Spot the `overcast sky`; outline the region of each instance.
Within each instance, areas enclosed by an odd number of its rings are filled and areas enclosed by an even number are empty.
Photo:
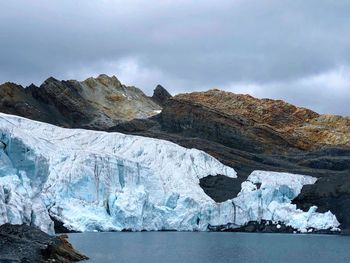
[[[59,79],[83,79],[103,73],[117,76],[124,84],[137,86],[149,94],[159,82],[173,94],[213,88],[219,88],[238,93],[246,93],[259,97],[277,98],[324,113],[350,115],[350,0],[344,0],[200,0],[127,0],[123,1],[101,0],[0,0],[0,82],[11,81],[26,85],[33,83],[38,85],[51,75]]]

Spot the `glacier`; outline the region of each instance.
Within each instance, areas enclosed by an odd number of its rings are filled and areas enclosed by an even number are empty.
[[[315,183],[317,179],[311,176],[263,171],[254,171],[242,185],[240,193],[234,198],[218,204],[206,194],[199,185],[200,179],[209,175],[223,175],[233,178],[237,176],[234,169],[224,165],[206,153],[195,149],[188,149],[167,141],[137,136],[79,129],[67,129],[15,116],[0,113],[0,224],[8,223],[17,224],[24,223],[36,226],[48,233],[54,233],[52,218],[62,222],[66,228],[76,231],[115,231],[128,230],[135,231],[148,230],[207,231],[209,226],[231,224],[236,228],[250,221],[269,220],[276,222],[282,222],[304,232],[314,229],[328,229],[337,230],[339,223],[331,212],[321,213],[316,212],[317,207],[312,207],[306,213],[298,209],[291,202],[300,192],[303,185]]]

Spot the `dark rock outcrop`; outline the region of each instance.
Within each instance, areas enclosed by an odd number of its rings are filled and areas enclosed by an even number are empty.
[[[162,106],[164,106],[167,101],[172,97],[170,93],[163,87],[161,85],[157,85],[155,89],[151,98],[158,104]]]
[[[295,233],[298,231],[297,230],[280,222],[276,223],[269,221],[265,220],[261,220],[261,222],[254,221],[250,221],[246,224],[242,226],[238,227],[230,224],[226,225],[216,226],[209,226],[210,231],[227,232],[248,232],[269,233]]]
[[[349,171],[345,172],[334,173],[333,172],[320,178],[314,185],[310,185],[304,186],[301,193],[293,202],[297,205],[304,210],[307,210],[310,206],[314,205],[318,206],[318,211],[321,212],[332,211],[336,215],[338,220],[341,224],[340,228],[350,230],[350,176]]]
[[[260,222],[254,221],[250,221],[246,224],[238,227],[235,225],[230,224],[217,226],[209,226],[209,231],[224,232],[234,232],[267,233],[300,233],[300,231],[284,224],[281,222],[273,222],[269,220],[261,220]],[[330,229],[318,230],[310,228],[308,233],[327,234],[339,234],[339,231],[333,231]]]
[[[50,236],[43,232],[35,228],[25,225],[15,225],[5,224],[0,226],[0,262],[22,262],[34,263],[41,262],[53,262],[66,263],[85,260],[89,258],[77,252],[67,240],[67,235],[55,236]]]
[[[75,231],[71,230],[64,226],[64,224],[60,221],[54,217],[50,215],[50,219],[54,222],[54,230],[56,234],[61,233],[67,234],[68,233],[77,233],[77,231]]]

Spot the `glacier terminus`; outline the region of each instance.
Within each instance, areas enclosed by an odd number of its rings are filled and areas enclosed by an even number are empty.
[[[304,233],[312,229],[323,229],[338,230],[339,223],[332,212],[320,213],[316,211],[317,207],[312,207],[306,212],[299,209],[291,202],[300,192],[304,185],[316,183],[317,178],[304,175],[263,171],[254,171],[242,185],[240,193],[234,198],[218,204],[208,196],[199,185],[199,180],[209,175],[222,175],[233,178],[237,177],[234,169],[224,165],[210,155],[195,149],[188,149],[167,141],[136,136],[79,129],[67,129],[11,115],[0,113],[0,224],[8,223],[15,224],[24,223],[35,226],[48,233],[54,233],[53,219],[62,222],[67,229],[77,231],[120,231],[124,230],[139,231],[169,230],[186,231],[207,231],[209,226],[230,224],[239,227],[250,221],[269,220],[281,222]]]

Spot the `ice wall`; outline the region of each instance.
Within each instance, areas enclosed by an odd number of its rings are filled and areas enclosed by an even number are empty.
[[[10,115],[0,114],[0,154],[0,223],[9,222],[13,223],[22,222],[39,226],[47,232],[52,231],[52,222],[49,215],[64,223],[67,228],[78,231],[143,230],[207,230],[208,226],[232,223],[238,226],[252,220],[269,219],[283,221],[299,229],[318,228],[334,228],[339,225],[332,213],[320,214],[313,210],[306,213],[296,209],[289,201],[299,193],[303,184],[315,183],[315,178],[288,174],[261,172],[254,172],[242,186],[242,190],[237,198],[221,203],[214,202],[199,186],[199,179],[209,175],[219,174],[234,178],[236,174],[233,169],[222,164],[214,158],[203,152],[195,149],[187,149],[167,141],[129,135],[72,129],[66,129]],[[257,183],[261,183],[260,189],[256,188]]]
[[[5,128],[0,133],[0,224],[8,223],[15,224],[20,224],[24,223],[37,226],[42,230],[48,233],[54,233],[53,227],[53,223],[50,218],[46,207],[41,196],[41,191],[40,187],[47,175],[45,169],[46,163],[43,157],[38,161],[39,157],[30,154],[30,149],[23,144],[18,140],[12,140],[11,136]]]
[[[303,212],[290,202],[300,193],[303,186],[309,184],[315,183],[317,179],[313,177],[309,176],[295,174],[261,171],[255,171],[248,177],[247,181],[242,183],[242,188],[238,196],[232,200],[239,209],[238,210],[243,221],[253,221],[270,220],[274,222],[281,222],[302,232],[306,232],[312,229],[325,229],[338,230],[339,223],[336,218],[331,212],[323,213],[316,212],[317,207],[311,207],[308,212]],[[240,225],[245,222],[239,222]]]

